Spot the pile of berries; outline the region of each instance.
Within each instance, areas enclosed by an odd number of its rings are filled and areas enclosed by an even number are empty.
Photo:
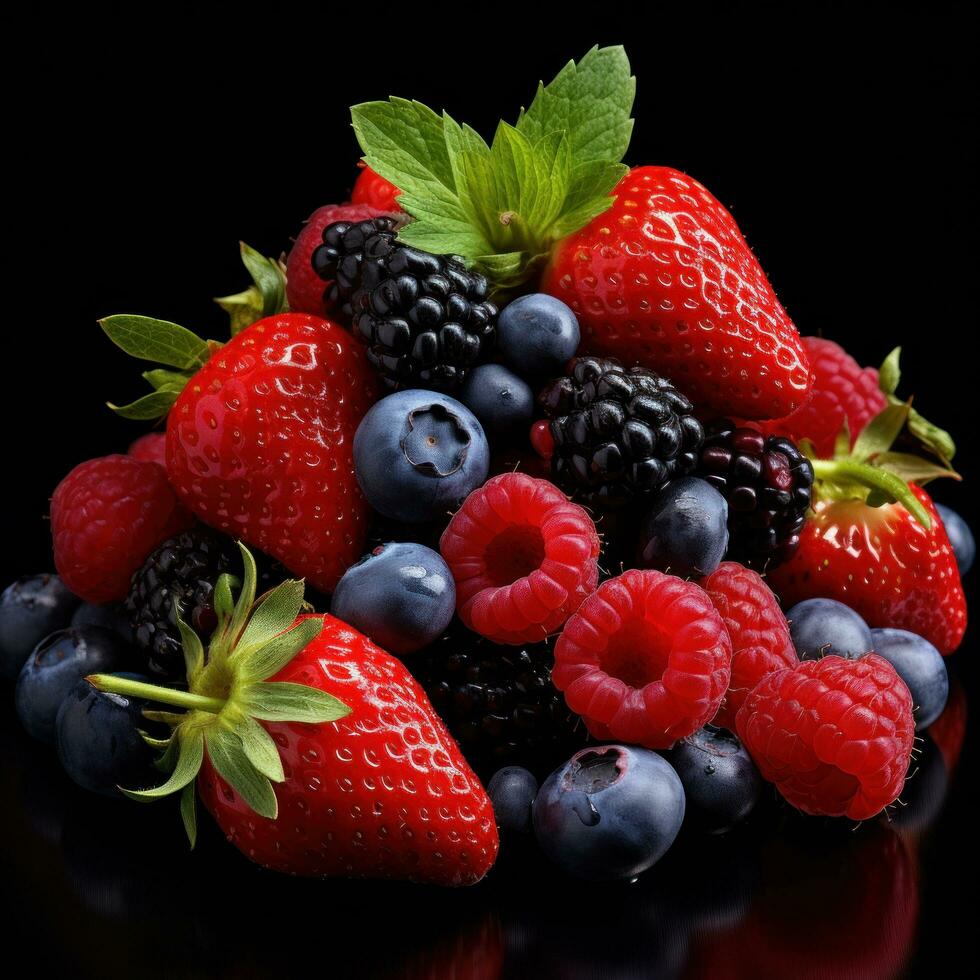
[[[555,242],[493,229],[454,238],[418,176],[364,123],[371,106],[353,110],[366,156],[405,190],[366,166],[350,203],[323,206],[299,233],[285,265],[245,253],[255,286],[221,302],[232,312],[233,336],[222,345],[153,319],[109,316],[102,328],[129,353],[157,355],[166,370],[147,373],[167,424],[121,453],[82,463],[65,476],[50,500],[56,574],[18,580],[0,598],[0,662],[25,730],[55,747],[68,775],[92,792],[154,797],[176,791],[193,840],[197,795],[231,841],[258,863],[287,873],[397,877],[449,885],[478,882],[496,859],[499,834],[533,834],[556,865],[583,878],[631,878],[657,863],[683,827],[725,833],[752,814],[766,782],[802,813],[864,821],[886,811],[902,794],[916,735],[942,716],[949,690],[944,658],[961,644],[967,611],[960,579],[976,553],[970,528],[913,480],[951,473],[952,440],[896,398],[897,360],[879,377],[831,341],[799,337],[729,213],[696,181],[664,166],[621,170],[614,203]],[[926,442],[913,453],[890,451],[897,431]]]

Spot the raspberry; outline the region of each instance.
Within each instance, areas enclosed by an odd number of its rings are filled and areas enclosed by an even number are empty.
[[[397,212],[401,209],[396,197],[401,193],[395,185],[367,166],[362,164],[362,169],[353,187],[351,198],[352,203],[366,205],[382,211]]]
[[[622,741],[652,748],[666,748],[713,719],[729,684],[732,645],[722,620],[707,594],[698,585],[654,570],[630,570],[603,583],[568,621],[556,645],[552,682],[564,693],[570,709],[582,716],[591,734],[597,739]]]
[[[863,368],[837,343],[818,337],[804,337],[803,342],[809,357],[813,383],[809,399],[793,413],[780,419],[758,423],[766,434],[787,436],[797,442],[803,438],[809,439],[820,457],[832,457],[836,438],[846,419],[853,444],[857,436],[867,423],[888,404],[878,385],[878,371],[872,367]]]
[[[162,432],[152,432],[144,435],[135,440],[129,447],[127,454],[135,459],[157,463],[162,466],[166,467],[166,435]]]
[[[55,563],[60,576],[72,592],[88,602],[102,603],[124,599],[128,593],[131,575],[140,566],[151,550],[163,540],[191,526],[194,519],[179,503],[163,469],[159,465],[123,455],[112,455],[85,462],[74,468],[56,488],[51,501],[51,520]]]
[[[597,586],[600,543],[592,519],[582,507],[571,502],[550,482],[515,472],[496,476],[468,496],[441,536],[440,549],[455,578],[458,616],[469,629],[497,642],[517,645],[541,640],[558,629]]]
[[[723,620],[732,642],[731,679],[726,697],[712,723],[734,731],[736,715],[746,697],[761,679],[774,670],[796,666],[799,661],[791,638],[786,619],[781,610],[778,601],[759,574],[734,562],[726,562],[700,582]]]
[[[831,655],[767,674],[750,693],[736,716],[737,732],[765,779],[773,783],[790,804],[808,814],[868,819],[896,800],[902,790],[913,746],[914,728],[911,694],[890,663],[873,653],[854,661]]]

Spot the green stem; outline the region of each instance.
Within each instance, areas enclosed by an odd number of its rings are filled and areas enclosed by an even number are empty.
[[[926,530],[931,529],[932,521],[928,512],[905,481],[884,469],[847,459],[813,459],[811,461],[816,479],[833,483],[855,482],[874,491],[878,491],[891,500],[902,504]]]
[[[224,708],[226,702],[219,698],[214,698],[112,675],[96,674],[86,677],[87,681],[98,690],[123,695],[128,695],[190,710],[200,710],[216,714]]]

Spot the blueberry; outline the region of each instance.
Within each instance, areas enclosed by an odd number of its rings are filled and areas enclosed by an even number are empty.
[[[532,830],[532,806],[538,790],[538,782],[532,773],[525,769],[517,766],[509,766],[501,769],[494,774],[487,785],[487,793],[493,806],[497,823],[502,831],[526,834]]]
[[[655,498],[641,525],[640,536],[640,561],[643,567],[659,569],[682,577],[707,575],[716,570],[728,547],[728,505],[726,499],[706,481],[692,477],[683,477],[668,484]]]
[[[0,677],[7,680],[15,680],[32,650],[50,633],[68,626],[73,612],[82,600],[72,594],[57,575],[44,574],[19,579],[4,590],[0,600]]]
[[[860,615],[841,602],[824,598],[815,598],[802,601],[787,611],[786,616],[789,623],[791,636],[797,653],[801,660],[813,660],[825,655],[837,655],[853,659],[866,653],[873,649],[871,630]]]
[[[549,776],[536,797],[532,810],[534,831],[541,848],[551,860],[571,875],[593,880],[632,878],[656,863],[671,846],[681,826],[685,810],[684,789],[675,771],[663,757],[649,750],[618,745],[608,745],[580,750],[572,759]]]
[[[972,567],[976,554],[976,543],[972,532],[966,521],[957,513],[945,505],[936,503],[936,507],[948,535],[961,575],[965,575]]]
[[[726,730],[706,726],[676,744],[668,756],[684,787],[687,806],[687,819],[695,826],[708,833],[724,833],[746,818],[757,803],[762,791],[762,779],[752,760],[736,736]]]
[[[117,787],[140,788],[155,782],[152,764],[157,753],[144,740],[138,730],[149,727],[141,712],[149,704],[141,699],[98,691],[85,680],[80,680],[63,700],[57,714],[55,728],[57,754],[65,771],[72,780],[86,790],[110,796],[120,795]],[[123,674],[131,679],[150,681],[147,677],[131,674]]]
[[[871,630],[873,648],[875,652],[890,662],[909,689],[913,700],[916,731],[921,731],[933,723],[942,713],[948,699],[949,689],[948,673],[943,657],[929,641],[909,631],[892,628],[882,628]]]
[[[508,304],[499,314],[497,326],[497,345],[507,363],[522,376],[533,377],[549,376],[563,373],[566,362],[576,354],[580,340],[580,328],[576,316],[568,306],[552,296],[540,293],[523,296]]]
[[[489,469],[489,449],[483,429],[471,411],[454,399],[438,393],[414,389],[393,393],[375,404],[364,417],[355,434],[353,449],[357,479],[370,504],[387,518],[410,523],[421,523],[441,517],[457,509],[468,494],[486,480]]]
[[[99,626],[110,630],[118,634],[126,642],[130,644],[133,640],[133,631],[128,613],[122,604],[97,605],[89,603],[82,603],[75,611],[71,619],[71,626],[77,627],[86,626]]]
[[[38,740],[49,743],[54,740],[56,716],[62,702],[80,680],[89,674],[123,669],[129,657],[129,647],[114,633],[99,626],[64,629],[50,635],[38,645],[22,668],[15,690],[15,706],[22,725],[28,733]]]
[[[505,439],[517,433],[527,431],[532,421],[534,405],[534,395],[528,384],[507,368],[498,364],[483,364],[470,372],[460,392],[460,399],[476,416],[490,440]]]
[[[456,603],[455,586],[451,571],[441,555],[429,548],[416,543],[387,543],[375,549],[346,571],[334,591],[331,606],[332,614],[360,631],[388,652],[396,654],[411,653],[431,643],[445,631],[453,617]]]

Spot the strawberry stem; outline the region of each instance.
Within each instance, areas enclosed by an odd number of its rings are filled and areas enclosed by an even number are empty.
[[[887,470],[849,459],[845,458],[831,460],[811,459],[816,479],[844,489],[855,484],[868,489],[890,502],[896,502],[905,507],[923,527],[929,530],[932,525],[932,520],[927,510],[912,491],[908,483]]]
[[[108,693],[137,697],[189,710],[200,710],[215,714],[220,713],[226,703],[223,699],[210,697],[153,684],[138,681],[114,675],[94,674],[85,678],[95,689]]]

